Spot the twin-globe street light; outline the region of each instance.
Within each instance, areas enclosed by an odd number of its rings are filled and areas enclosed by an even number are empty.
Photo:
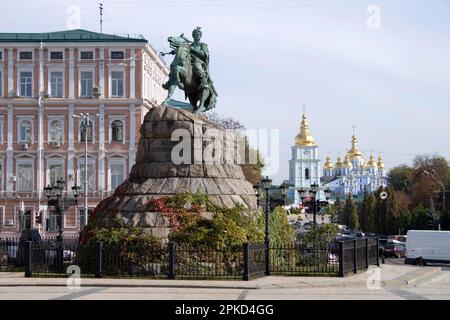
[[[270,231],[269,222],[270,202],[271,200],[269,196],[269,191],[272,185],[272,180],[266,177],[261,180],[259,184],[258,184],[253,187],[258,200],[258,206],[259,204],[259,199],[262,193],[265,192],[265,264],[266,262],[265,269],[265,274],[270,276]],[[284,182],[279,188],[281,192],[284,203],[286,200],[287,193],[289,189],[289,184]]]
[[[73,205],[77,205],[78,192],[80,189],[80,187],[76,185],[71,188],[74,196],[73,198],[64,197],[64,191],[65,181],[61,178],[56,181],[56,185],[52,186],[48,185],[44,190],[48,199],[48,207],[54,207],[59,218],[59,227],[57,241],[62,243],[63,239],[63,216],[67,208]]]

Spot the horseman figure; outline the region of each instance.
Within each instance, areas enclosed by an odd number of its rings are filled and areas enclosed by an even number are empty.
[[[201,42],[202,32],[200,27],[197,27],[192,33],[194,41],[188,40],[183,34],[179,37],[169,37],[168,40],[173,51],[166,53],[162,53],[162,55],[171,54],[176,55],[171,65],[171,70],[168,82],[162,86],[168,90],[168,95],[163,104],[167,104],[177,86],[183,91],[193,107],[194,113],[200,113],[214,108],[217,100],[217,93],[210,77],[209,68],[209,52],[207,44]]]

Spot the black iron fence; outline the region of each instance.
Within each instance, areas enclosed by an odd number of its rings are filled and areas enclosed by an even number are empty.
[[[307,276],[339,276],[339,261],[340,257],[339,252],[339,248],[335,242],[325,247],[308,245],[300,243],[295,244],[276,244],[271,247],[270,253],[271,257],[270,262],[270,271],[272,275],[284,275]]]
[[[266,274],[277,275],[310,276],[345,276],[350,273],[356,273],[366,269],[371,265],[379,265],[378,246],[378,239],[365,239],[342,242],[335,242],[326,247],[301,244],[271,244],[269,252],[269,270],[266,270],[266,244],[245,244],[241,246],[219,248],[208,246],[194,246],[169,243],[163,246],[149,247],[137,247],[132,243],[118,245],[116,244],[90,243],[80,246],[75,239],[66,239],[62,243],[53,239],[36,242],[21,242],[16,239],[5,240],[0,241],[0,271],[25,271],[25,276],[50,277],[66,277],[76,272],[82,277],[141,278],[168,279],[208,279],[249,280],[262,277]]]
[[[0,238],[0,272],[17,272],[24,271],[25,265],[25,253],[26,249],[27,241],[26,241],[16,237],[12,238]],[[64,246],[70,246],[76,249],[78,241],[78,237],[72,236],[74,237],[66,237],[63,241]],[[32,243],[41,243],[42,246],[54,246],[56,242],[56,237],[44,237],[40,241]]]

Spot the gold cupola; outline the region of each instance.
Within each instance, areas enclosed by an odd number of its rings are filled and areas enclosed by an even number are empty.
[[[315,142],[313,137],[310,132],[308,123],[307,118],[305,113],[303,113],[302,118],[300,129],[300,133],[296,136],[295,141],[296,146],[302,147],[309,146],[315,146]]]
[[[352,139],[352,146],[350,150],[349,150],[347,154],[351,160],[354,159],[363,159],[363,157],[362,153],[359,149],[357,144],[359,143],[355,134],[353,134]]]
[[[333,168],[333,164],[329,156],[328,157],[327,155],[326,160],[324,164],[324,169],[327,170],[332,170]]]
[[[340,156],[338,156],[337,161],[335,165],[336,168],[342,168],[343,164],[342,160]]]
[[[350,160],[350,156],[347,154],[345,157],[345,159],[343,165],[344,167],[351,168],[353,166],[351,161]]]
[[[376,168],[377,166],[377,164],[373,155],[371,155],[367,164],[367,167],[370,168]]]
[[[385,165],[382,157],[380,156],[379,155],[377,165],[379,169],[384,169],[385,167]]]

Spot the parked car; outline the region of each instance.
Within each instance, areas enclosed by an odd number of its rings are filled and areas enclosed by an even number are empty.
[[[387,243],[384,248],[384,256],[387,257],[394,257],[398,258],[405,257],[406,255],[406,248],[404,244],[398,243]]]
[[[413,230],[407,232],[406,251],[406,258],[405,263],[410,264],[426,265],[428,262],[433,263],[450,263],[450,231]]]

